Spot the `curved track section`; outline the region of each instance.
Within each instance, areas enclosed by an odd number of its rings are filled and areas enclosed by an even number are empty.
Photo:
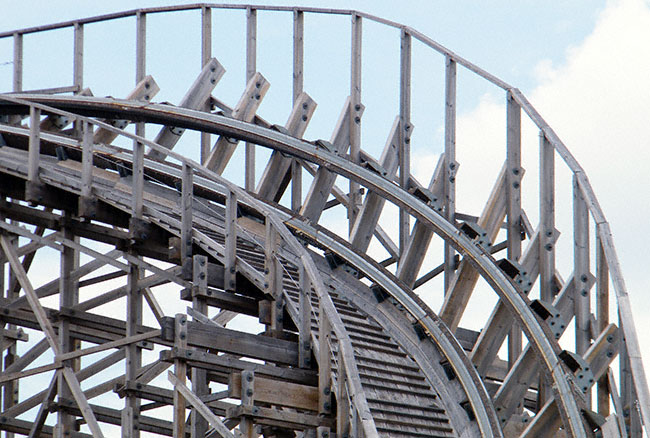
[[[220,436],[224,438],[263,436],[464,437],[641,437],[642,418],[647,423],[648,392],[626,294],[607,224],[582,169],[523,94],[412,29],[354,11],[270,8],[294,13],[294,107],[285,126],[274,125],[255,114],[270,85],[247,57],[247,87],[233,108],[211,95],[225,68],[208,53],[212,13],[221,9],[211,4],[126,12],[13,33],[16,63],[22,65],[22,38],[32,33],[73,26],[75,38],[75,63],[83,44],[83,26],[99,21],[135,16],[138,83],[127,99],[98,98],[81,88],[83,73],[75,68],[75,86],[0,96],[0,173],[2,248],[3,397],[0,430],[31,436]],[[456,69],[460,65],[506,91],[507,146],[504,166],[480,215],[456,210],[456,179],[463,176],[455,159]],[[351,91],[330,140],[302,141],[316,104],[302,89],[304,14],[321,13],[352,16]],[[361,148],[361,19],[400,29],[400,108],[381,156]],[[151,103],[159,85],[144,70],[146,15],[200,9],[203,27],[202,70],[178,106]],[[445,56],[445,149],[427,187],[411,174],[410,72],[412,39]],[[521,113],[526,114],[541,129],[537,226],[530,223],[523,190]],[[559,155],[573,174],[573,258],[560,257],[561,242],[555,218],[555,155]],[[200,159],[173,152],[176,144],[186,146],[187,130],[200,133]],[[247,53],[255,53],[257,13],[265,7],[247,6]],[[255,151],[269,159],[263,171],[255,167]],[[241,164],[232,159],[240,142],[246,153]],[[14,91],[21,91],[22,69],[15,69]],[[243,183],[232,178],[234,166],[243,169]],[[609,288],[615,291],[616,308],[610,309]],[[621,328],[610,322],[610,315],[621,315]],[[588,235],[593,218],[596,237]],[[438,260],[429,272],[422,267]]]

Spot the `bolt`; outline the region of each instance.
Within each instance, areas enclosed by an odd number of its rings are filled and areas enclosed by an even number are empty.
[[[361,109],[361,105],[360,104],[356,104],[355,106],[355,110],[358,111]]]
[[[261,82],[256,82],[256,88],[258,88],[258,90],[261,86]]]
[[[199,274],[199,278],[202,280],[206,278],[204,277],[206,277],[204,272],[202,272]]]
[[[183,340],[187,337],[186,336],[185,333],[181,333],[180,335],[180,339]]]
[[[513,184],[513,188],[518,189],[520,186],[518,182],[514,182]]]
[[[306,110],[308,109],[308,105],[307,103],[303,103],[302,107],[305,111]]]
[[[586,283],[588,280],[588,276],[585,274],[584,273],[581,277],[581,281]]]
[[[253,375],[251,374],[247,374],[246,380],[249,382],[251,382],[253,379]]]
[[[213,84],[217,83],[215,82],[217,81],[213,78],[209,81]]]
[[[588,291],[586,290],[582,290],[581,293],[582,296],[584,297],[588,296]]]
[[[329,387],[325,387],[323,390],[323,393],[325,396],[329,396],[331,392],[330,388]]]
[[[249,389],[246,391],[246,395],[249,397],[252,397],[253,395],[253,390]]]
[[[515,168],[513,169],[512,170],[513,174],[515,175],[519,175],[519,169]]]
[[[547,251],[551,251],[553,249],[553,245],[551,244],[547,244],[546,243],[545,248]]]
[[[356,116],[354,120],[356,121],[354,122],[358,124],[359,122],[360,124],[360,117]]]

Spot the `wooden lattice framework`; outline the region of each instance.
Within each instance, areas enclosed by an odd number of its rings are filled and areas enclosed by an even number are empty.
[[[627,294],[607,222],[582,168],[522,93],[411,28],[356,11],[279,7],[201,4],[136,10],[0,34],[14,41],[14,89],[0,96],[1,289],[2,409],[0,428],[9,436],[111,436],[105,425],[117,425],[123,436],[158,435],[175,436],[338,436],[587,437],[642,437],[642,426],[650,420],[650,399]],[[456,132],[456,78],[460,66],[505,92],[507,133],[505,162],[482,213],[456,211]],[[348,15],[351,19],[350,93],[330,141],[301,139],[317,105],[303,88],[305,14]],[[399,109],[382,154],[375,158],[361,147],[362,24],[366,20],[400,30]],[[147,16],[193,9],[202,15],[201,70],[178,106],[152,102],[159,87],[146,70]],[[445,58],[444,151],[427,187],[411,174],[411,52],[414,39]],[[136,25],[136,87],[126,99],[97,98],[83,85],[84,28],[95,23],[132,17]],[[255,114],[270,85],[256,67],[257,14],[269,11],[293,14],[293,111],[284,127],[264,120]],[[35,33],[64,28],[74,29],[73,86],[23,91],[23,39]],[[234,108],[210,94],[226,70],[212,55],[212,16],[226,9],[242,9],[246,15],[246,89]],[[555,265],[567,261],[555,255],[559,235],[555,215],[555,158],[559,156],[572,174],[573,213],[571,276],[564,280]],[[479,333],[458,326],[480,278],[498,295],[497,305],[484,314],[485,326]],[[522,180],[522,113],[539,130],[539,182]],[[35,288],[32,277],[47,268],[36,254],[49,248],[58,254],[60,278]],[[172,151],[186,129],[200,132],[200,163]],[[522,182],[539,187],[539,222],[532,224],[522,206]],[[430,309],[415,292],[441,274],[441,308]],[[334,233],[320,215],[333,207],[347,216],[348,231]],[[262,333],[249,333],[227,325],[242,314],[259,322]],[[435,240],[442,242],[438,268],[421,273],[424,256],[431,257]],[[379,225],[385,204],[396,206],[399,218],[390,230]],[[227,166],[243,167],[243,188],[221,176]],[[255,172],[255,151],[261,147],[273,150],[263,172]],[[376,259],[368,247],[375,238],[385,249],[389,259]],[[246,142],[244,163],[229,162],[239,142]],[[37,388],[18,384],[33,376],[45,376]],[[108,304],[120,308],[119,315],[102,312]],[[176,314],[165,314],[168,300],[175,302]],[[497,355],[506,344],[507,361]],[[135,133],[123,129],[135,122]]]

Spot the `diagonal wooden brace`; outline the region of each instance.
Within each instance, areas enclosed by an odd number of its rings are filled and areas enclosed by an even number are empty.
[[[464,311],[479,277],[478,272],[463,258],[445,296],[445,300],[440,311],[440,316],[453,332],[457,328]],[[497,179],[494,187],[478,221],[478,225],[486,231],[490,242],[494,241],[506,214],[506,194],[505,190],[506,180],[505,164]]]
[[[225,68],[213,57],[209,62],[206,63],[199,75],[181,100],[178,106],[184,108],[199,110],[203,109],[205,104],[210,97],[212,91],[225,72]],[[183,130],[170,126],[165,126],[159,132],[154,141],[156,143],[170,150],[176,145],[182,134]],[[163,161],[166,156],[162,153],[151,149],[146,154],[147,157],[155,160]]]
[[[271,84],[258,72],[248,82],[246,88],[242,96],[232,112],[232,118],[247,122],[252,122],[256,112]],[[225,136],[220,136],[203,164],[204,166],[218,174],[222,174],[226,166],[234,153],[239,141]]]
[[[256,191],[262,198],[278,202],[285,190],[291,177],[290,166],[291,168],[292,158],[284,156],[280,151],[273,151],[260,180]],[[300,139],[304,133],[317,105],[309,95],[303,92],[298,97],[295,102],[293,109],[285,126],[289,135]]]
[[[306,197],[304,204],[300,210],[300,214],[317,223],[323,211],[334,186],[336,175],[320,165],[317,171]],[[349,135],[351,124],[351,112],[350,97],[348,97],[341,113],[330,142],[333,148],[332,152],[341,155],[346,153],[350,146]],[[362,105],[360,111],[364,109]]]
[[[126,100],[139,100],[150,103],[151,99],[161,90],[155,81],[152,76],[149,75],[142,79],[130,93],[126,96]],[[110,144],[119,135],[116,133],[99,127],[94,133],[93,138],[93,143],[98,144],[96,143]],[[105,121],[108,123],[123,130],[130,122],[125,120],[119,120],[118,119]]]
[[[386,200],[370,190],[364,200],[353,226],[350,239],[352,246],[362,252],[366,252]],[[391,179],[395,176],[398,166],[398,149],[400,118],[396,116],[383,151],[380,163],[386,173],[385,178]]]

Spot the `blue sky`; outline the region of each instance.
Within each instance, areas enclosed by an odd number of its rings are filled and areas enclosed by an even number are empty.
[[[489,72],[522,90],[569,147],[584,167],[611,225],[632,302],[646,363],[650,355],[650,301],[646,299],[650,286],[647,274],[650,243],[647,219],[650,215],[650,80],[650,5],[644,0],[539,2],[531,1],[459,1],[359,1],[300,2],[304,5],[360,10],[412,26]],[[492,182],[478,184],[461,173],[494,175],[500,165],[504,131],[502,92],[459,72],[459,118],[458,122],[459,204],[470,213],[478,214]],[[347,93],[347,59],[336,57],[336,48],[349,45],[349,20],[331,21],[332,31],[311,31],[310,24],[324,24],[326,19],[315,18],[306,25],[306,52],[311,49],[322,55],[306,66],[305,90],[320,104],[305,138],[327,138]],[[382,146],[396,111],[397,69],[399,42],[395,35],[364,22],[364,116],[363,147],[373,151]],[[177,21],[150,17],[148,70],[162,87],[155,100],[177,101],[198,71],[198,48],[197,13],[184,15]],[[414,48],[413,78],[415,90],[423,91],[413,97],[415,133],[413,139],[416,174],[426,180],[441,148],[441,61]],[[259,113],[275,123],[284,123],[290,109],[290,62],[290,41],[280,30],[291,23],[285,18],[268,18],[259,14],[258,68],[272,84]],[[182,3],[153,1],[1,1],[0,31],[72,19],[133,8]],[[111,41],[105,52],[88,51],[86,58],[87,84],[99,95],[123,96],[133,87],[133,71],[129,68],[112,70],[110,62],[132,53],[133,23],[122,23],[111,29],[87,26],[87,47]],[[27,44],[37,55],[26,61],[26,82],[59,86],[71,83],[71,33],[53,34],[56,50],[47,49],[51,36]],[[214,13],[214,34],[234,36],[225,45],[215,36],[212,51],[229,70],[216,90],[232,105],[243,89],[243,67],[235,61],[244,45],[239,35],[243,22],[242,14],[229,13],[219,17]],[[0,39],[0,90],[9,90],[11,74],[11,43]],[[524,124],[524,165],[537,159],[537,131]],[[531,164],[524,181],[525,190],[537,190],[534,183],[536,172]],[[569,199],[558,195],[558,215],[570,213]],[[558,218],[558,227],[565,225],[564,240],[571,241],[570,223]],[[565,176],[559,175],[558,187],[569,194]],[[570,244],[560,257],[570,258]],[[532,219],[537,207],[529,204]],[[39,71],[45,59],[49,69]]]

